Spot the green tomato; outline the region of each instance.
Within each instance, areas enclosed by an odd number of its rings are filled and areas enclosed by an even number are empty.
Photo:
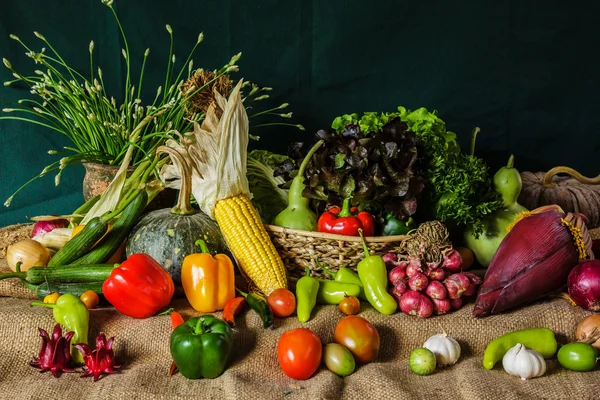
[[[345,347],[337,343],[330,343],[325,346],[323,354],[323,359],[325,364],[328,369],[337,375],[342,377],[347,376],[353,373],[355,369],[355,360],[351,352]]]
[[[564,367],[571,370],[581,372],[590,371],[596,368],[596,364],[598,359],[598,354],[596,349],[592,345],[585,343],[569,343],[569,344],[562,346],[559,350],[557,355],[559,363]]]
[[[409,359],[409,363],[411,371],[418,375],[428,375],[434,372],[436,367],[436,358],[434,353],[428,349],[424,348],[417,348],[411,352]]]

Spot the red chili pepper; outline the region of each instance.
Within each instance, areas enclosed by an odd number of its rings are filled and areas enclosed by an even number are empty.
[[[359,212],[356,207],[350,207],[350,199],[345,199],[341,211],[339,207],[335,206],[330,208],[321,215],[318,221],[318,231],[321,232],[352,236],[359,236],[358,230],[362,228],[364,236],[374,236],[374,220],[371,214],[365,211]]]
[[[150,256],[146,254],[134,254],[112,271],[110,277],[103,283],[102,290],[107,301],[123,314],[135,318],[146,318],[154,315],[163,308],[169,305],[174,293],[174,283],[168,272]]]
[[[234,317],[242,310],[245,303],[245,298],[241,296],[240,297],[236,297],[228,301],[224,309],[223,314],[223,320],[227,322],[230,326],[235,327]]]
[[[171,321],[172,323],[173,329],[177,328],[178,326],[184,323],[183,317],[178,313],[178,312],[174,311],[170,314]]]

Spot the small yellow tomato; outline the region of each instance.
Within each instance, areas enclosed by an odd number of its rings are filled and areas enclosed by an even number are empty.
[[[56,292],[53,292],[44,297],[43,302],[44,303],[51,304],[55,304],[58,298],[60,297],[60,293]]]

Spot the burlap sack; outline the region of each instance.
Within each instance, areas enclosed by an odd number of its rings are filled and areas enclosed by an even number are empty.
[[[118,374],[105,376],[94,384],[90,378],[81,379],[77,374],[63,374],[58,380],[48,373],[41,374],[27,364],[39,352],[40,340],[36,327],[52,330],[54,323],[51,310],[29,306],[29,300],[3,297],[0,303],[0,399],[209,399],[381,399],[385,398],[404,399],[596,399],[600,397],[600,372],[576,373],[561,368],[554,359],[549,361],[546,376],[526,381],[506,374],[500,365],[490,372],[481,366],[482,355],[487,344],[496,337],[512,330],[543,326],[554,330],[562,343],[572,340],[576,326],[588,313],[559,298],[545,301],[508,313],[479,320],[471,319],[472,304],[468,304],[458,311],[444,316],[422,319],[398,313],[391,316],[381,315],[365,303],[361,315],[376,325],[381,337],[381,352],[376,362],[358,367],[355,373],[345,378],[338,377],[322,366],[310,380],[296,381],[285,376],[277,364],[276,346],[280,335],[287,330],[303,326],[316,332],[324,344],[331,342],[335,325],[343,316],[334,306],[317,307],[308,323],[300,324],[296,318],[276,319],[273,328],[264,329],[257,315],[249,309],[237,318],[235,357],[223,375],[213,380],[188,380],[180,375],[166,376],[170,366],[169,341],[171,325],[169,316],[158,316],[143,320],[136,320],[122,315],[111,308],[91,310],[90,342],[100,330],[115,338],[116,357],[125,365]],[[443,329],[461,343],[463,353],[457,364],[425,377],[418,376],[410,372],[407,360],[411,351],[422,344],[432,334],[439,333]],[[182,298],[171,304],[187,318],[196,314]]]

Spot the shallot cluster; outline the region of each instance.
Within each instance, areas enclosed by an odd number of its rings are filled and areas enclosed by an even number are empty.
[[[442,262],[438,264],[430,262],[426,262],[418,257],[388,253],[384,258],[388,267],[388,277],[391,285],[390,292],[398,302],[401,311],[407,314],[427,318],[433,315],[441,315],[460,308],[463,304],[463,298],[476,295],[478,286],[483,282],[480,278],[472,273],[463,271],[463,263],[460,253],[455,249],[451,248],[445,251]]]

